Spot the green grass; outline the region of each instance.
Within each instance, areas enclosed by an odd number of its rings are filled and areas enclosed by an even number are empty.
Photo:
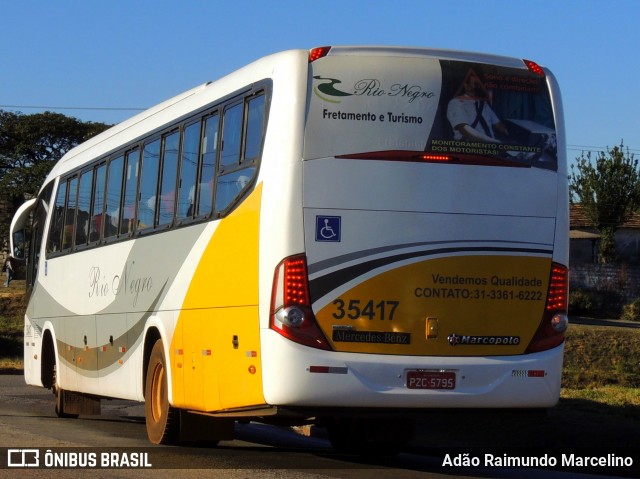
[[[561,392],[561,398],[564,400],[587,401],[600,405],[604,405],[619,408],[629,408],[629,412],[634,413],[633,408],[640,408],[640,389],[617,386],[604,386],[591,389],[571,389],[563,388]]]
[[[563,387],[569,389],[582,389],[591,390],[608,386],[618,386],[626,388],[640,388],[640,328],[629,328],[602,326],[570,325],[566,339],[563,378]]]

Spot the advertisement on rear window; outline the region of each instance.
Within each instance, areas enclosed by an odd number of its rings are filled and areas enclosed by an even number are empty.
[[[556,170],[557,160],[556,135],[552,107],[545,78],[527,70],[467,62],[417,58],[329,57],[313,64],[305,142],[305,159],[379,152],[407,151],[449,156],[463,160],[479,157],[507,161],[512,163]]]

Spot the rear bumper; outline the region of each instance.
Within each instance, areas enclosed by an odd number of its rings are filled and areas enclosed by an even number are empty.
[[[385,408],[418,409],[445,408],[541,408],[554,406],[559,400],[564,344],[547,351],[527,355],[484,357],[420,357],[328,352],[301,346],[283,338],[273,331],[262,330],[262,354],[264,386],[264,395],[267,403],[275,406],[331,408],[353,407],[358,408]],[[407,372],[415,369],[455,371],[456,377],[455,390],[407,389]]]

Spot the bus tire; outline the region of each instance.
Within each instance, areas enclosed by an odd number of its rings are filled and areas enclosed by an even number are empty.
[[[174,444],[178,442],[180,425],[180,411],[170,406],[168,398],[168,389],[167,368],[162,340],[158,339],[152,349],[148,364],[145,382],[145,409],[146,427],[149,440],[154,444]]]

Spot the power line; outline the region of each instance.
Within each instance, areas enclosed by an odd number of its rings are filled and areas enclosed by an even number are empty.
[[[613,147],[607,146],[605,147],[601,146],[579,145],[573,145],[567,144],[567,151],[588,152],[596,153],[599,152],[607,152]],[[640,154],[640,148],[631,148],[624,144],[624,150],[626,153],[627,149],[631,153],[636,153]],[[619,146],[618,144],[614,146]]]
[[[599,150],[607,148],[611,148],[609,147],[598,146],[586,145],[577,145],[567,144],[567,147],[573,149],[578,149],[591,150],[589,151],[595,150]],[[614,146],[618,146],[620,145],[616,145]],[[627,147],[625,144],[625,148]],[[632,149],[634,148],[629,148]]]
[[[572,147],[586,149],[590,150],[593,149],[598,149],[603,148],[599,146],[581,145],[575,145],[567,144],[567,147]]]
[[[70,106],[49,106],[27,105],[0,105],[0,108],[23,109],[33,109],[56,110],[84,110],[107,111],[143,111],[148,108],[122,107],[92,107]]]

